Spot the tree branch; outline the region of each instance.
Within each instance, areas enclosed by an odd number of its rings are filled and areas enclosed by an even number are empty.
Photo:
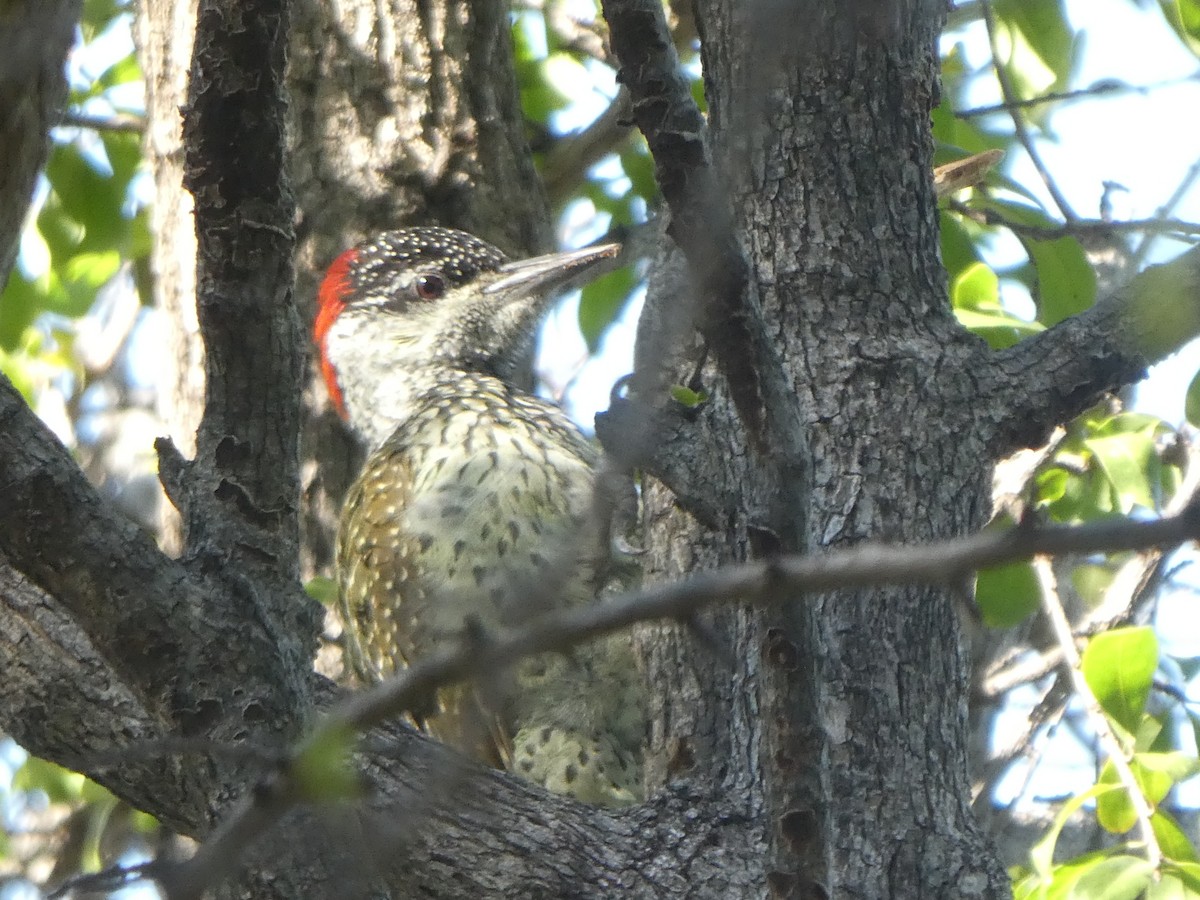
[[[992,364],[980,378],[980,395],[988,409],[1001,411],[990,426],[997,454],[1006,454],[1018,448],[1040,445],[1055,425],[1068,420],[1088,407],[1103,392],[1125,386],[1142,377],[1147,366],[1169,355],[1200,332],[1200,248],[1191,249],[1167,264],[1150,267],[1090,309],[992,356]]]
[[[662,4],[653,0],[604,0],[602,8],[610,29],[611,46],[620,64],[620,79],[632,96],[634,118],[645,137],[655,162],[655,178],[672,213],[666,230],[688,259],[698,326],[729,386],[729,392],[751,446],[773,474],[778,499],[769,524],[784,551],[800,549],[804,543],[809,473],[806,433],[795,393],[784,378],[781,361],[767,333],[755,293],[755,282],[738,241],[727,191],[711,164],[706,123],[691,94],[668,29]]]
[[[4,26],[0,31],[0,147],[4,147],[4,163],[0,168],[0,291],[6,284],[17,252],[19,236],[31,198],[37,174],[45,162],[49,144],[49,129],[57,120],[66,91],[65,59],[74,41],[74,27],[81,13],[82,0],[45,0],[4,10]]]
[[[485,644],[469,639],[461,647],[424,658],[386,682],[356,694],[334,708],[314,734],[299,748],[292,762],[251,792],[242,806],[180,871],[180,880],[199,892],[212,883],[206,872],[214,873],[243,851],[294,807],[312,799],[297,761],[319,748],[351,746],[351,738],[417,707],[437,689],[471,678],[491,677],[524,656],[551,651],[564,652],[578,644],[650,619],[684,619],[715,603],[768,603],[793,594],[815,595],[835,590],[886,584],[927,583],[956,584],[973,571],[1039,555],[1080,554],[1170,546],[1200,537],[1200,506],[1194,504],[1175,516],[1150,522],[1119,520],[1080,526],[1040,526],[1028,523],[1006,531],[989,531],[959,539],[916,545],[873,544],[814,556],[796,556],[726,568],[627,594],[608,602],[556,612]]]

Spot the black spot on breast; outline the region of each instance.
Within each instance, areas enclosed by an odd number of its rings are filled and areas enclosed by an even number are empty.
[[[540,737],[541,742],[543,745],[548,744],[551,736],[551,727],[545,727],[541,730]]]
[[[574,782],[578,776],[578,769],[572,764],[568,764],[565,769],[564,773],[564,777],[567,784],[570,784]]]

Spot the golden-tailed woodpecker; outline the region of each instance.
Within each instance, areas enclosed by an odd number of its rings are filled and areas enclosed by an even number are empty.
[[[511,262],[497,248],[466,233],[436,226],[386,231],[337,257],[321,285],[315,331],[322,369],[332,400],[371,452],[349,494],[339,524],[337,563],[346,660],[359,681],[374,683],[431,651],[460,645],[468,634],[512,628],[552,609],[597,602],[600,531],[591,513],[597,452],[559,408],[516,385],[537,327],[556,292],[618,251],[614,244]],[[490,684],[441,691],[430,709],[416,711],[417,722],[446,742],[552,789],[591,803],[623,806],[641,797],[641,753],[645,735],[644,690],[627,635],[619,635],[560,654],[533,656]]]

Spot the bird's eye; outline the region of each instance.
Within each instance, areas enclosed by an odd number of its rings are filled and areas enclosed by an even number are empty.
[[[425,300],[435,300],[440,298],[444,295],[446,287],[445,280],[438,274],[423,274],[417,276],[414,282],[414,290],[418,298]]]

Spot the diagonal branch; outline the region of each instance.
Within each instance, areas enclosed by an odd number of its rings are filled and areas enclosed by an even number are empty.
[[[806,435],[796,396],[784,377],[780,359],[767,333],[754,290],[754,280],[738,241],[727,191],[712,163],[706,123],[692,95],[669,32],[662,3],[655,0],[604,0],[602,8],[609,25],[612,48],[620,64],[620,79],[632,97],[634,119],[644,135],[654,160],[656,181],[671,212],[667,230],[688,260],[697,324],[729,386],[729,391],[751,446],[774,474],[778,498],[771,522],[786,550],[799,549],[804,543],[809,473]]]
[[[465,642],[464,646],[429,656],[373,689],[356,694],[337,706],[293,757],[293,762],[259,785],[233,816],[169,879],[198,892],[211,885],[209,874],[220,870],[297,805],[310,801],[302,772],[306,754],[332,746],[351,747],[351,738],[414,708],[438,688],[474,677],[489,677],[527,655],[563,650],[650,619],[684,619],[713,604],[733,602],[765,603],[793,595],[815,595],[835,590],[885,584],[924,583],[956,584],[973,571],[1039,555],[1082,554],[1172,546],[1200,536],[1200,506],[1192,505],[1177,515],[1155,521],[1116,520],[1080,526],[1040,526],[1027,523],[1007,531],[990,531],[952,540],[914,545],[872,544],[815,556],[792,556],[722,569],[623,595],[609,602],[552,613],[489,643]]]
[[[1052,428],[1085,410],[1101,393],[1128,385],[1143,376],[1146,367],[1175,351],[1200,333],[1200,248],[1193,248],[1165,265],[1152,266],[1088,310],[992,356],[992,363],[979,380],[981,408],[1002,410],[988,426],[993,431],[989,439],[999,455],[1043,443]]]

